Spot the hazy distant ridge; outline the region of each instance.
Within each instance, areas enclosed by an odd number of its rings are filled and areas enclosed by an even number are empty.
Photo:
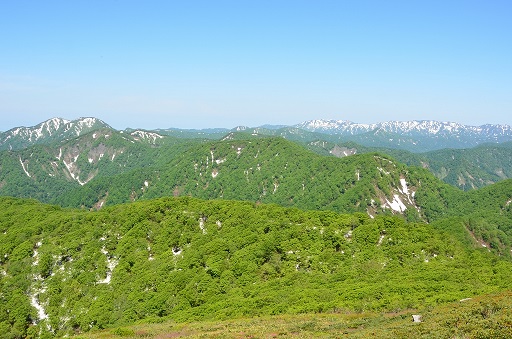
[[[153,131],[161,134],[185,138],[206,138],[219,139],[231,131],[242,131],[265,135],[280,135],[286,138],[292,133],[294,138],[305,139],[318,139],[322,134],[331,136],[332,142],[352,141],[365,146],[403,149],[415,152],[423,152],[446,148],[470,148],[485,143],[499,143],[512,141],[512,127],[508,125],[492,124],[487,124],[479,126],[472,126],[451,122],[442,122],[433,120],[391,121],[370,124],[356,123],[345,120],[328,120],[318,119],[303,122],[292,126],[275,125],[265,125],[255,128],[243,126],[238,126],[231,129],[226,128],[194,129],[162,128]],[[6,132],[0,133],[0,150],[10,150],[21,149],[36,144],[44,143],[72,138],[102,128],[112,128],[100,119],[87,117],[72,121],[60,118],[53,118],[32,127],[17,127]],[[126,132],[132,133],[136,129],[127,129]]]
[[[443,122],[431,120],[397,121],[391,121],[369,124],[355,123],[344,120],[311,120],[295,125],[295,127],[311,131],[332,134],[336,134],[353,135],[365,133],[377,130],[409,136],[418,135],[442,135],[446,134],[465,135],[471,135],[489,138],[512,137],[512,127],[508,125],[503,125],[487,124],[479,126],[472,126],[451,122]]]

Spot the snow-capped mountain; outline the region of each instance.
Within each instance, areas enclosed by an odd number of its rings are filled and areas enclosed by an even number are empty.
[[[197,130],[163,129],[148,131],[132,129],[124,130],[139,140],[145,140],[153,144],[164,136],[173,136],[183,138],[198,138],[221,139],[231,132],[249,132],[253,134],[280,136],[289,140],[308,141],[323,140],[336,143],[350,141],[365,146],[407,150],[413,152],[423,152],[447,148],[470,148],[485,143],[499,143],[512,141],[512,127],[508,125],[498,125],[488,124],[480,126],[470,126],[452,122],[444,122],[429,120],[401,121],[391,121],[368,124],[356,123],[345,120],[309,120],[293,126],[269,126],[253,128],[241,125],[231,129],[224,128]],[[17,127],[6,132],[0,133],[0,150],[11,150],[22,149],[33,145],[68,140],[102,128],[112,129],[109,125],[99,119],[89,117],[75,120],[68,120],[60,118],[51,119],[32,127]]]
[[[53,118],[32,127],[17,127],[0,134],[0,150],[11,150],[24,148],[35,144],[44,143],[51,141],[57,141],[76,137],[95,130],[103,128],[112,128],[100,119],[89,117],[83,117],[72,121],[60,118]]]
[[[355,135],[369,132],[380,129],[386,132],[394,133],[404,135],[425,135],[460,134],[458,135],[467,134],[478,135],[489,138],[497,138],[507,136],[512,137],[512,127],[508,125],[496,125],[488,124],[480,126],[470,126],[452,122],[442,122],[430,120],[398,121],[392,121],[370,124],[355,123],[344,120],[311,120],[295,125],[294,127],[316,132],[332,134]]]
[[[388,147],[392,144],[400,145],[406,149],[421,151],[444,148],[459,148],[472,147],[484,143],[500,143],[512,140],[512,127],[508,125],[496,125],[488,124],[480,126],[470,126],[452,122],[443,122],[430,120],[400,121],[392,121],[370,124],[355,123],[344,120],[310,120],[294,126],[308,131],[347,137],[351,140],[367,145]],[[411,144],[409,148],[406,144]]]

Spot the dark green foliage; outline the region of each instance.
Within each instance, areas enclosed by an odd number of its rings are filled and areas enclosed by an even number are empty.
[[[343,156],[342,149],[360,153],[378,152],[389,155],[401,162],[411,166],[417,166],[426,168],[437,177],[446,183],[464,190],[471,190],[481,188],[508,178],[512,178],[512,142],[507,142],[500,144],[485,144],[467,149],[443,149],[422,153],[414,153],[393,148],[373,147],[367,147],[352,143],[335,144],[323,141],[306,143],[306,147],[320,154],[327,155],[333,154],[339,156]]]
[[[510,251],[512,243],[512,180],[508,179],[487,187],[477,190],[468,192],[460,196],[454,198],[454,207],[445,212],[450,216],[454,216],[451,220],[451,225],[462,225],[459,227],[467,231],[466,236],[474,242],[479,247],[483,247],[500,255],[507,256],[511,255]],[[446,223],[442,220],[439,220],[437,224]]]
[[[82,189],[81,193],[74,196],[66,195],[67,205],[79,207],[91,201],[98,203],[105,197],[85,185],[92,180],[115,176],[132,171],[142,171],[148,168],[168,163],[170,159],[187,147],[194,145],[196,141],[187,141],[170,137],[158,138],[151,142],[136,135],[125,134],[111,129],[99,129],[92,132],[70,140],[43,145],[39,145],[16,151],[0,151],[0,194],[28,198],[35,198],[44,202],[54,202],[69,191],[75,189]]]
[[[395,194],[399,194],[409,209],[406,216],[410,220],[421,220],[425,216],[417,212],[412,199],[399,192],[401,188],[400,179],[406,178],[411,190],[420,189],[419,182],[436,186],[440,182],[425,171],[410,169],[385,156],[373,153],[342,159],[316,155],[293,143],[280,138],[269,138],[253,137],[239,140],[238,139],[196,145],[170,159],[167,165],[138,169],[112,177],[97,178],[86,185],[56,197],[52,202],[67,206],[85,206],[90,208],[103,201],[108,205],[137,200],[173,195],[188,195],[209,199],[221,198],[271,203],[308,209],[320,209],[344,212],[392,213],[392,209],[382,209],[387,201],[392,201]]]

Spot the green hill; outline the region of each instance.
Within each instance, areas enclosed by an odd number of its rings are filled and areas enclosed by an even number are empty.
[[[432,225],[405,221],[396,216],[378,216],[373,219],[362,213],[347,215],[326,211],[306,211],[263,204],[220,200],[207,201],[183,197],[167,198],[110,207],[94,212],[55,207],[32,201],[9,198],[0,198],[0,332],[5,338],[29,336],[60,336],[113,326],[122,326],[139,321],[219,319],[276,314],[294,314],[308,312],[387,311],[429,306],[511,288],[509,276],[512,264],[484,250],[468,248],[451,230],[441,231]]]
[[[129,134],[118,132],[110,128],[102,129],[67,140],[29,147],[21,150],[0,152],[0,194],[4,195],[28,198],[35,198],[44,202],[50,202],[73,188],[78,188],[85,185],[95,178],[107,177],[167,162],[169,158],[183,150],[184,145],[192,145],[196,142],[168,137],[162,138],[155,137],[154,133],[136,131]]]
[[[62,143],[34,146],[20,151],[4,151],[0,161],[0,194],[32,198],[62,206],[95,209],[110,205],[169,196],[190,196],[206,199],[244,200],[260,203],[271,203],[308,210],[329,210],[342,213],[362,212],[372,217],[379,215],[404,215],[407,220],[434,222],[450,217],[457,218],[475,239],[469,241],[509,257],[512,237],[507,202],[512,199],[510,185],[506,180],[485,189],[465,193],[440,181],[424,168],[407,166],[379,153],[367,153],[338,158],[315,154],[296,143],[277,137],[268,137],[240,132],[227,134],[223,141],[187,140],[181,138],[161,137],[149,132],[139,131],[124,133],[103,129]],[[326,149],[332,146],[318,142],[309,144],[311,148]],[[351,144],[337,151],[350,153],[357,145]],[[412,154],[401,151],[403,159]]]
[[[410,166],[419,166],[427,169],[440,179],[453,186],[465,190],[477,189],[512,177],[512,143],[508,142],[500,144],[485,144],[466,149],[444,149],[421,153],[414,153],[398,149],[379,147],[368,147],[348,142],[338,144],[321,140],[305,143],[306,147],[322,155],[333,155],[341,157],[358,153],[370,153],[377,152],[389,155],[401,162]]]
[[[167,164],[139,169],[116,176],[99,178],[55,198],[50,202],[72,207],[83,206],[90,208],[102,201],[108,205],[172,195],[178,196],[187,195],[207,199],[227,199],[269,203],[305,209],[333,210],[339,212],[363,212],[373,216],[377,214],[405,214],[409,220],[428,220],[432,213],[429,203],[435,208],[445,208],[450,202],[450,196],[459,193],[457,189],[445,185],[425,170],[418,168],[409,168],[386,156],[375,153],[360,155],[342,159],[317,155],[294,143],[281,138],[268,138],[255,137],[246,139],[234,139],[196,144],[170,158]]]

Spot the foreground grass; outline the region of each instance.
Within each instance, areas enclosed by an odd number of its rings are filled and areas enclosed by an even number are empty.
[[[483,296],[464,301],[443,305],[427,310],[409,310],[396,313],[349,313],[286,315],[219,321],[210,321],[187,323],[168,322],[159,324],[144,324],[110,329],[81,335],[75,338],[107,339],[128,338],[138,339],[199,338],[364,338],[512,338],[512,290],[496,294]],[[419,323],[412,322],[412,314],[421,314],[423,322]]]

